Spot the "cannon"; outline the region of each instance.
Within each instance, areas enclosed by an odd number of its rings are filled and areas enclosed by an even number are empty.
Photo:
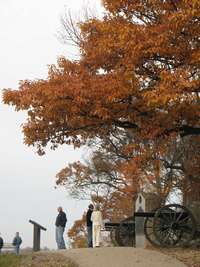
[[[169,204],[157,209],[150,212],[135,212],[133,216],[125,219],[118,223],[106,223],[104,228],[108,231],[111,231],[111,239],[115,241],[119,246],[134,246],[135,242],[135,217],[145,217],[144,225],[143,230],[146,238],[152,245],[162,247],[179,247],[188,246],[192,244],[196,239],[200,238],[200,222],[195,214],[190,209],[178,204]]]
[[[105,223],[105,229],[106,231],[110,231],[110,236],[113,243],[118,245],[119,246],[129,246],[127,247],[134,246],[135,244],[135,226],[134,217],[132,216],[125,219],[118,223],[113,223],[111,222]]]

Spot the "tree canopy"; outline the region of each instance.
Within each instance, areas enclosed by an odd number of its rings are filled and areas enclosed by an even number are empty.
[[[81,55],[78,61],[71,61],[63,57],[59,58],[58,63],[49,67],[49,74],[47,80],[26,80],[21,82],[18,90],[4,90],[4,103],[14,105],[17,111],[26,109],[28,117],[23,129],[26,144],[37,146],[39,153],[50,142],[53,148],[60,144],[69,143],[80,145],[89,139],[97,137],[104,138],[117,128],[130,129],[141,138],[148,140],[173,133],[183,135],[200,134],[200,106],[199,101],[200,81],[199,77],[200,73],[199,67],[200,61],[200,5],[199,1],[180,0],[174,1],[168,0],[162,1],[158,0],[116,1],[106,0],[102,2],[106,10],[104,17],[100,19],[94,18],[79,24],[81,37],[78,43]]]
[[[69,39],[78,46],[80,53],[80,60],[70,60],[64,57],[59,58],[57,64],[50,66],[47,79],[21,81],[17,90],[5,89],[3,96],[4,103],[14,106],[17,111],[23,110],[27,111],[27,121],[22,125],[26,144],[36,146],[38,153],[43,154],[48,143],[54,150],[58,145],[71,144],[78,147],[85,144],[97,147],[97,151],[102,150],[96,156],[96,164],[94,168],[75,163],[63,171],[58,176],[58,183],[78,185],[82,187],[90,182],[91,186],[99,183],[113,187],[118,191],[125,189],[118,184],[123,182],[126,188],[130,187],[131,179],[135,178],[134,186],[138,185],[137,176],[142,181],[147,181],[157,186],[157,191],[165,197],[169,194],[172,184],[180,184],[180,180],[175,178],[182,167],[182,175],[195,179],[199,174],[199,153],[193,153],[193,164],[189,165],[185,155],[182,160],[172,160],[174,154],[173,145],[183,147],[179,138],[190,138],[184,144],[185,154],[191,155],[190,144],[197,148],[199,143],[200,127],[200,2],[195,0],[137,0],[133,1],[125,0],[105,0],[101,1],[106,11],[102,18],[89,18],[75,25],[72,20],[66,25]],[[108,153],[115,156],[109,160]],[[111,172],[104,173],[110,168]],[[196,135],[195,140],[190,139]],[[187,169],[184,167],[187,161]],[[136,191],[132,187],[131,192]]]

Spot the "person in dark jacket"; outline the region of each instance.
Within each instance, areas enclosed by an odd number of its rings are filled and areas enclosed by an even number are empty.
[[[55,226],[56,224],[56,241],[58,249],[66,249],[65,242],[63,236],[67,220],[65,212],[64,213],[62,207],[58,207],[58,214],[57,216]]]
[[[92,224],[91,217],[94,207],[91,203],[88,207],[88,210],[86,216],[87,231],[87,235],[88,247],[93,247],[92,240]]]
[[[1,250],[4,244],[3,238],[0,236],[0,253],[1,255]]]
[[[20,245],[22,244],[22,240],[20,236],[19,237],[19,232],[16,232],[16,234],[14,238],[12,243],[15,248],[15,251],[16,255],[19,255],[20,251]]]

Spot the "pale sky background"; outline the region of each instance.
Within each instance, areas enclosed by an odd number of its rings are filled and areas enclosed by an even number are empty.
[[[67,213],[68,220],[67,229],[73,224],[74,220],[78,219],[87,208],[87,201],[75,201],[69,197],[64,189],[54,189],[56,173],[70,162],[80,159],[83,152],[65,146],[55,151],[48,151],[45,156],[40,157],[35,153],[34,149],[26,147],[23,143],[23,137],[20,126],[24,122],[25,116],[23,113],[17,113],[11,107],[0,104],[0,119],[1,123],[0,140],[0,232],[5,242],[11,242],[16,231],[19,231],[23,240],[23,247],[32,246],[32,225],[28,223],[29,218],[36,221],[47,228],[47,232],[42,232],[41,247],[46,246],[50,248],[56,248],[54,236],[55,229],[54,224],[57,213],[56,208],[61,205]],[[63,55],[72,57],[74,53],[72,47],[61,44],[55,35],[60,28],[60,18],[64,11],[68,9],[78,13],[87,1],[80,0],[0,0],[0,91],[4,88],[17,88],[19,80],[39,78],[46,78],[47,74],[47,64],[56,63],[58,55]],[[90,5],[100,11],[100,0],[90,0]]]

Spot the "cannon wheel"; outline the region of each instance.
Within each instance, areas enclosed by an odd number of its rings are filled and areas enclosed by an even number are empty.
[[[154,233],[154,217],[146,217],[145,221],[144,222],[144,233],[146,238],[152,245],[157,246],[161,246],[161,244],[157,238],[156,237]],[[155,211],[156,210],[152,211],[155,212]]]
[[[196,225],[195,220],[191,212],[185,207],[181,205],[177,204],[169,204],[157,210],[154,217],[153,224],[153,231],[158,243],[160,243],[161,246],[166,247],[184,246],[188,245],[193,238],[196,231]]]
[[[115,234],[115,239],[117,242],[119,246],[133,247],[135,243],[135,232],[134,217],[132,216],[121,221],[119,227],[116,229]]]

